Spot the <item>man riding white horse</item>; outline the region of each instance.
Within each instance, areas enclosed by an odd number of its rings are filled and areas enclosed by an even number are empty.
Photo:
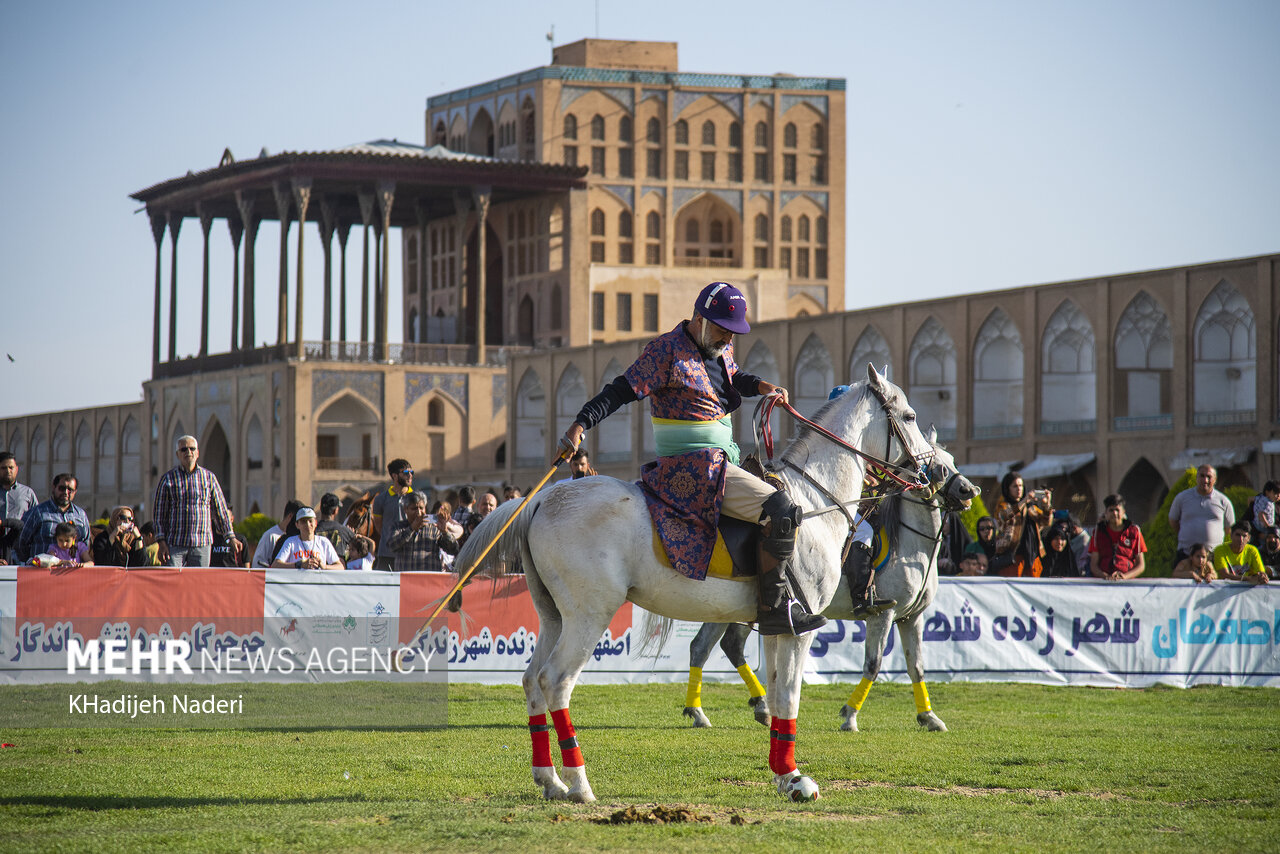
[[[648,396],[658,458],[641,470],[648,506],[673,567],[690,577],[704,579],[715,540],[716,526],[720,514],[760,525],[758,627],[763,635],[800,635],[821,627],[828,621],[808,611],[794,596],[786,575],[802,514],[789,495],[739,467],[739,450],[733,439],[730,414],[740,406],[743,397],[777,394],[786,402],[787,390],[739,369],[733,358],[733,335],[748,333],[747,302],[738,288],[719,281],[706,286],[696,300],[693,317],[650,342],[635,363],[584,405],[560,442],[563,447],[576,450],[585,432],[622,406]]]

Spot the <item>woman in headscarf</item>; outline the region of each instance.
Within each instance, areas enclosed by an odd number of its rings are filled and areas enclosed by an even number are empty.
[[[1039,577],[1042,570],[1040,559],[1043,555],[1043,545],[1040,534],[1040,526],[1050,518],[1052,510],[1050,490],[1038,490],[1028,496],[1021,475],[1011,471],[1001,481],[1001,497],[996,506],[995,515],[999,528],[995,549],[996,558],[989,568],[989,574],[1011,577]]]

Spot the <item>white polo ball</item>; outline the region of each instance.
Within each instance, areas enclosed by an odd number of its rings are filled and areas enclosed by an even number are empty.
[[[786,794],[793,802],[809,802],[817,800],[820,796],[819,787],[812,779],[806,776],[797,776],[788,781],[786,788]]]

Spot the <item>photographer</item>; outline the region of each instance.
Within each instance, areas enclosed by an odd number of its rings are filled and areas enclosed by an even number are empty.
[[[147,565],[142,535],[135,524],[133,509],[127,506],[120,506],[113,509],[108,527],[94,538],[92,545],[92,555],[94,564],[100,566],[125,567],[139,567]]]
[[[1041,558],[1044,554],[1040,531],[1040,525],[1050,518],[1052,510],[1052,491],[1042,488],[1027,496],[1022,476],[1016,472],[1009,472],[1001,482],[1001,497],[996,506],[995,515],[1000,532],[996,540],[995,555],[989,566],[988,574],[1010,577],[1039,577],[1042,571]]]

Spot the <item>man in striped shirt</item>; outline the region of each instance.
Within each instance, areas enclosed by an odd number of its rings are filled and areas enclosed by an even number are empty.
[[[222,538],[232,531],[232,523],[224,496],[216,477],[212,472],[197,465],[199,452],[196,438],[186,435],[177,440],[178,465],[162,476],[156,488],[153,517],[160,565],[179,566],[209,566],[214,533]]]

